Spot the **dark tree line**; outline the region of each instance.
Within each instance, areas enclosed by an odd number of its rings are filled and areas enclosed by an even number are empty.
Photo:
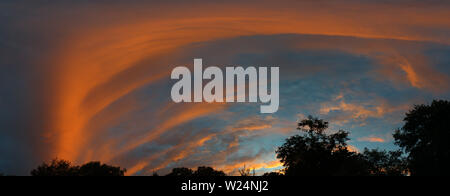
[[[50,163],[44,163],[35,169],[31,171],[31,176],[125,176],[126,169],[119,167],[112,166],[99,163],[101,162],[92,162],[79,166],[73,165],[69,162],[64,160],[53,159]]]
[[[399,176],[410,175],[414,176],[435,175],[450,175],[450,170],[446,169],[450,164],[450,101],[433,101],[431,105],[415,105],[412,110],[407,113],[404,119],[405,125],[394,133],[395,144],[399,146],[401,150],[395,151],[385,151],[364,149],[362,153],[350,151],[347,142],[349,141],[348,132],[340,130],[332,134],[324,133],[328,128],[328,122],[317,118],[309,117],[298,123],[298,128],[302,133],[286,139],[285,143],[277,149],[276,154],[285,168],[280,172],[265,173],[264,176],[383,176]],[[67,161],[55,159],[49,163],[44,163],[31,172],[31,176],[124,176],[127,169],[106,165],[99,162],[91,162],[80,166],[76,166]],[[175,168],[167,176],[199,177],[212,176],[225,176],[224,171],[218,171],[210,167],[200,167],[196,170],[185,168]],[[251,170],[245,168],[239,171],[244,176],[251,176],[255,174]],[[159,176],[155,172],[154,176]]]
[[[210,167],[197,167],[199,168],[195,171],[191,169],[187,168],[174,168],[171,173],[165,176],[180,177],[215,177],[226,176],[226,174],[222,171],[217,171]]]

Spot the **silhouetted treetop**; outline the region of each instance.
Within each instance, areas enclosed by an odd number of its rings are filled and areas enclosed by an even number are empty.
[[[333,134],[327,135],[323,132],[328,128],[328,123],[323,120],[309,116],[308,118],[301,121],[298,125],[298,129],[308,134],[296,135],[288,138],[284,144],[276,150],[277,156],[283,164],[285,168],[285,174],[289,176],[291,175],[300,176],[322,176],[345,175],[368,175],[368,171],[364,160],[362,156],[354,152],[350,152],[347,147],[348,136],[348,132],[343,131],[339,131]]]
[[[394,151],[390,152],[375,150],[365,150],[363,154],[356,152],[349,151],[347,143],[349,141],[348,132],[341,130],[332,134],[326,134],[324,133],[328,127],[328,122],[321,119],[310,117],[301,121],[298,125],[298,129],[305,133],[289,137],[282,146],[277,149],[277,156],[285,167],[284,171],[286,176],[348,176],[363,175],[384,176],[388,175],[399,176],[407,174],[406,163],[401,151]],[[276,176],[280,173],[269,173],[264,176]]]
[[[251,176],[256,176],[256,172],[255,169],[251,169],[246,167],[246,165],[244,165],[244,167],[238,170],[238,171],[241,177],[242,176],[246,177]]]
[[[191,169],[187,168],[176,168],[172,169],[172,172],[165,176],[188,177],[213,177],[226,176],[226,174],[222,171],[214,170],[214,169],[210,167],[206,167],[202,166],[204,167],[197,167],[199,168],[195,171]]]
[[[226,176],[226,175],[223,171],[219,171],[212,169],[214,168],[208,167],[198,167],[197,171],[194,172],[194,176],[201,177],[207,177],[212,176],[217,177],[222,176]]]
[[[82,176],[123,176],[125,175],[126,169],[125,169],[118,167],[111,166],[104,164],[99,163],[101,162],[91,162],[81,166],[79,169],[79,175]]]
[[[69,162],[65,160],[54,159],[49,163],[44,163],[35,169],[31,171],[31,175],[34,176],[78,176],[79,174],[79,168],[76,166],[74,166]]]
[[[363,154],[364,157],[367,162],[368,167],[370,175],[377,176],[404,176],[408,174],[408,170],[407,165],[406,158],[402,156],[403,152],[399,150],[397,151],[391,151],[389,152],[376,149],[368,150],[370,149],[365,148]]]
[[[270,173],[265,173],[264,172],[263,177],[276,177],[283,176],[285,175],[279,172],[268,172]]]
[[[172,176],[188,177],[193,176],[194,172],[192,169],[186,168],[182,167],[184,168],[176,168],[172,169],[172,172],[168,174],[166,175],[168,176],[170,176],[174,177]]]
[[[449,175],[450,171],[448,167],[450,163],[450,101],[436,100],[429,105],[415,105],[413,109],[405,115],[404,126],[394,134],[395,142],[398,145],[408,153],[408,166],[411,172],[411,175]]]
[[[329,123],[324,121],[324,120],[312,117],[313,116],[308,116],[308,118],[306,119],[300,120],[302,121],[298,123],[298,129],[304,131],[304,132],[321,134],[327,129],[329,125],[328,125]]]
[[[64,160],[55,159],[48,163],[44,163],[35,169],[31,171],[31,176],[124,176],[126,171],[127,170],[119,167],[110,166],[105,164],[101,164],[100,162],[92,162],[85,164],[81,166],[76,166],[69,162]]]

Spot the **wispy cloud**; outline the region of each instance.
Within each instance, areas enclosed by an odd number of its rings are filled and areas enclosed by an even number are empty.
[[[361,137],[363,138],[358,138],[357,141],[373,142],[383,143],[386,142],[385,139],[378,137]]]
[[[450,38],[446,32],[450,31],[449,4],[444,2],[402,1],[380,3],[358,0],[339,2],[287,1],[283,3],[268,1],[207,1],[181,2],[157,1],[147,2],[131,0],[106,3],[67,1],[40,4],[33,1],[1,3],[0,32],[1,113],[0,155],[11,162],[0,162],[0,167],[23,173],[37,163],[56,156],[78,162],[96,160],[117,163],[129,168],[129,174],[147,174],[157,170],[166,171],[172,167],[184,164],[194,167],[199,164],[217,166],[231,172],[244,165],[257,168],[275,168],[279,164],[273,159],[275,147],[295,131],[295,120],[309,114],[321,115],[334,123],[349,127],[361,126],[377,120],[379,126],[392,127],[401,119],[397,114],[404,112],[412,103],[426,101],[436,96],[449,98],[449,71],[447,67]],[[174,66],[190,65],[194,57],[203,57],[206,63],[221,66],[233,64],[252,65],[276,65],[281,67],[281,110],[273,116],[256,116],[251,105],[215,104],[172,104],[167,97],[171,82],[168,75]],[[376,142],[389,141],[379,138],[373,138],[363,129],[357,129],[360,141]],[[445,54],[438,58],[434,55]]]

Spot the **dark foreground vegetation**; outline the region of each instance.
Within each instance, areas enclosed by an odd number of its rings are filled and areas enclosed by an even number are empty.
[[[126,169],[118,167],[111,166],[104,164],[99,163],[101,162],[92,162],[85,164],[81,166],[73,166],[69,161],[55,159],[48,163],[44,163],[37,168],[31,171],[31,176],[125,176]]]
[[[395,144],[399,146],[401,150],[388,152],[375,149],[371,150],[366,149],[362,152],[355,152],[348,149],[348,132],[340,130],[332,134],[324,133],[328,128],[328,122],[314,117],[309,117],[298,123],[299,134],[286,139],[285,143],[277,149],[276,153],[284,167],[282,171],[263,174],[266,176],[404,176],[408,175],[417,176],[430,176],[449,175],[450,171],[446,169],[450,163],[450,101],[433,101],[431,105],[417,105],[406,114],[404,127],[394,132]],[[93,162],[78,166],[74,166],[70,162],[55,159],[49,163],[44,163],[31,172],[31,176],[125,176],[126,170],[122,168],[103,164],[99,162]],[[168,176],[200,177],[207,176],[226,176],[224,172],[216,170],[210,167],[200,167],[195,171],[188,168],[175,168]],[[238,172],[243,176],[251,176],[256,174],[246,167]],[[155,172],[154,176],[159,176]]]

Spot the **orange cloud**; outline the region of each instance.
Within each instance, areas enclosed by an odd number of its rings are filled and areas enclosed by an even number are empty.
[[[124,146],[115,153],[110,155],[110,159],[116,156],[119,156],[132,150],[142,145],[152,141],[158,137],[165,132],[175,127],[183,124],[197,118],[204,117],[218,111],[225,109],[225,104],[218,104],[200,103],[198,104],[189,104],[184,107],[176,107],[175,110],[171,109],[168,110],[169,113],[164,114],[164,117],[160,117],[160,119],[166,119],[153,129],[148,131],[146,134],[142,134],[139,138],[129,138]],[[111,141],[111,149],[116,143],[123,142],[123,138],[120,138],[114,141]],[[208,136],[195,143],[198,144],[202,144],[213,136]]]
[[[385,141],[385,139],[378,137],[362,137],[364,138],[359,138],[356,140],[360,141],[373,142],[384,143]]]
[[[393,105],[388,103],[385,99],[381,98],[376,98],[372,100],[365,102],[360,102],[350,103],[345,100],[343,92],[342,94],[341,92],[333,101],[322,103],[319,112],[322,115],[328,115],[332,122],[340,125],[351,122],[356,122],[360,123],[360,126],[365,126],[365,121],[369,118],[382,118],[387,115],[395,112],[408,110],[409,106],[407,103],[399,105]],[[332,114],[332,112],[339,112],[338,115]]]
[[[359,153],[360,152],[358,148],[352,145],[347,145],[347,150],[350,152],[355,152]]]
[[[364,120],[368,118],[369,117],[381,117],[385,113],[385,109],[381,106],[376,106],[369,109],[361,105],[353,104],[342,101],[339,103],[334,105],[332,104],[325,104],[321,107],[320,112],[321,114],[325,115],[333,111],[337,111],[350,112],[352,116],[352,118],[357,119]]]
[[[226,129],[234,132],[239,131],[254,131],[267,129],[272,128],[273,124],[275,123],[276,119],[270,116],[268,116],[264,118],[262,118],[258,116],[254,116],[249,118],[243,119],[235,124],[236,125],[231,125],[232,127]]]
[[[268,162],[261,160],[253,160],[251,161],[246,161],[227,165],[219,168],[225,172],[226,173],[233,175],[239,175],[238,171],[240,170],[238,169],[243,169],[244,167],[248,169],[258,171],[256,170],[267,169],[275,169],[283,167],[282,162],[281,164],[279,160],[276,160]]]

